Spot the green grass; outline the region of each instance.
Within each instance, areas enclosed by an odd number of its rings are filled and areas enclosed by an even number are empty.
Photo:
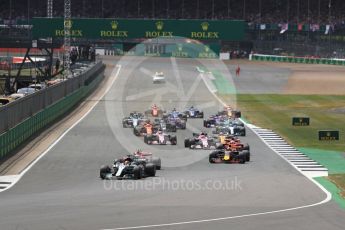
[[[345,209],[345,109],[345,96],[331,95],[294,95],[272,94],[261,94],[257,95],[251,94],[236,94],[222,90],[223,83],[221,77],[216,77],[215,84],[218,89],[218,94],[226,103],[234,105],[234,97],[236,100],[237,109],[242,111],[242,119],[257,126],[270,129],[282,136],[288,142],[297,148],[312,159],[324,165],[329,171],[329,177],[325,178],[324,177],[316,178],[317,181],[332,193],[333,200],[337,202],[341,208]],[[318,141],[318,130],[338,130],[340,134],[340,141]],[[310,126],[292,126],[292,117],[310,117]]]
[[[345,199],[341,195],[344,188],[345,187],[340,188],[336,183],[338,182],[332,182],[332,179],[329,177],[317,177],[319,178],[315,178],[315,180],[328,190],[332,195],[332,199],[337,203],[338,203],[339,207],[345,210]],[[344,174],[337,178],[344,179]]]
[[[345,198],[345,174],[333,174],[329,176],[329,180],[337,186],[340,191],[338,192],[341,197]]]
[[[237,94],[237,106],[241,111],[246,120],[260,127],[271,129],[279,134],[291,144],[297,147],[302,147],[327,150],[340,151],[345,151],[345,96],[302,95],[283,95],[263,94],[261,95]],[[325,142],[318,140],[318,131],[328,129],[340,131],[340,141]],[[311,125],[302,127],[292,126],[292,116],[303,116],[310,117]],[[220,95],[226,101],[230,99],[230,95]],[[337,109],[343,109],[343,111],[337,111]]]

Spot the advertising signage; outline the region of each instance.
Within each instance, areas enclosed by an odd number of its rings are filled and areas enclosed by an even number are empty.
[[[67,24],[71,27],[70,32],[71,37],[76,38],[99,39],[131,39],[142,38],[147,39],[161,37],[167,38],[180,37],[188,38],[198,40],[217,40],[240,41],[244,38],[245,21],[221,20],[155,20],[133,19],[82,19],[84,18],[73,19],[66,21],[62,18],[32,18],[33,30],[33,35],[34,39],[50,37],[57,38],[64,37],[64,23]]]

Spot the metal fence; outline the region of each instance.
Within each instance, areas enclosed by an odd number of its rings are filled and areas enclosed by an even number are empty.
[[[97,78],[94,79],[93,82],[88,85],[83,86],[64,98],[51,105],[32,116],[26,119],[22,122],[17,125],[6,132],[0,135],[0,160],[4,159],[5,157],[25,141],[31,136],[36,133],[49,124],[53,122],[60,117],[73,108],[74,105],[80,101],[94,89],[103,78],[103,74],[99,73]]]
[[[91,66],[82,73],[77,73],[74,77],[60,83],[36,92],[32,94],[17,100],[2,107],[0,107],[0,134],[5,132],[9,130],[21,122],[46,108],[51,105],[82,87],[89,78],[100,73],[102,71],[104,71],[104,67],[102,63],[98,62]]]

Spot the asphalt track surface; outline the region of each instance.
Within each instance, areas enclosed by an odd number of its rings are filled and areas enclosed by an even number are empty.
[[[146,146],[140,138],[134,137],[130,129],[123,129],[121,125],[121,117],[133,110],[142,111],[150,107],[153,101],[169,109],[175,108],[182,109],[188,105],[202,106],[206,115],[215,112],[220,106],[218,102],[208,90],[196,71],[195,66],[200,64],[197,60],[175,59],[145,59],[129,58],[119,62],[122,67],[119,75],[108,93],[86,117],[60,140],[35,166],[31,168],[15,186],[0,194],[0,229],[11,230],[52,230],[77,229],[84,230],[113,229],[140,226],[157,225],[151,229],[282,229],[343,229],[345,225],[345,213],[332,201],[321,205],[276,213],[269,212],[313,204],[324,200],[326,195],[308,179],[300,174],[276,154],[248,129],[247,136],[242,139],[251,145],[252,161],[244,165],[208,164],[208,151],[195,151],[182,148],[184,137],[191,136],[192,132],[201,129],[202,119],[189,120],[187,130],[177,132],[178,146]],[[158,171],[156,178],[148,178],[138,181],[129,180],[117,181],[101,181],[98,177],[99,166],[105,163],[111,164],[113,159],[135,150],[139,148],[151,151],[162,158],[162,170]],[[163,69],[167,79],[167,84],[156,85],[152,84],[150,72]],[[188,223],[192,221],[215,219],[224,217],[232,218],[204,222]],[[105,60],[113,65],[115,61]],[[173,225],[163,224],[178,223]]]

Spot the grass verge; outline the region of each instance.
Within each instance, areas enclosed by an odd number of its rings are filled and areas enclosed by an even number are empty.
[[[340,188],[335,184],[328,179],[330,178],[321,177],[317,177],[319,178],[315,178],[316,181],[324,187],[332,194],[332,198],[339,206],[341,208],[345,210],[345,199],[340,194]]]
[[[268,128],[277,132],[289,142],[295,146],[336,151],[345,151],[345,145],[344,139],[345,133],[345,96],[304,95],[287,95],[265,94],[256,95],[250,94],[237,94],[237,106],[242,112],[246,120],[258,126]],[[327,129],[340,130],[340,141],[318,141],[318,131]],[[297,126],[292,126],[292,116],[303,116],[310,117],[311,122],[310,126],[299,127]],[[219,94],[226,101],[232,97],[226,94]]]
[[[331,192],[335,201],[339,204],[339,206],[345,209],[345,152],[345,96],[331,95],[288,95],[266,94],[255,95],[253,94],[237,94],[237,107],[241,110],[245,120],[258,126],[270,129],[274,131],[280,135],[292,145],[311,158],[328,168],[330,176],[327,178],[316,179]],[[318,130],[339,130],[340,134],[340,141],[318,141]],[[300,117],[298,116],[310,117],[310,126],[292,126],[292,117]],[[226,102],[230,100],[233,96],[226,94],[218,94]]]
[[[342,198],[345,198],[345,174],[333,174],[328,177],[330,181],[336,185],[339,189],[340,190],[339,193]]]

